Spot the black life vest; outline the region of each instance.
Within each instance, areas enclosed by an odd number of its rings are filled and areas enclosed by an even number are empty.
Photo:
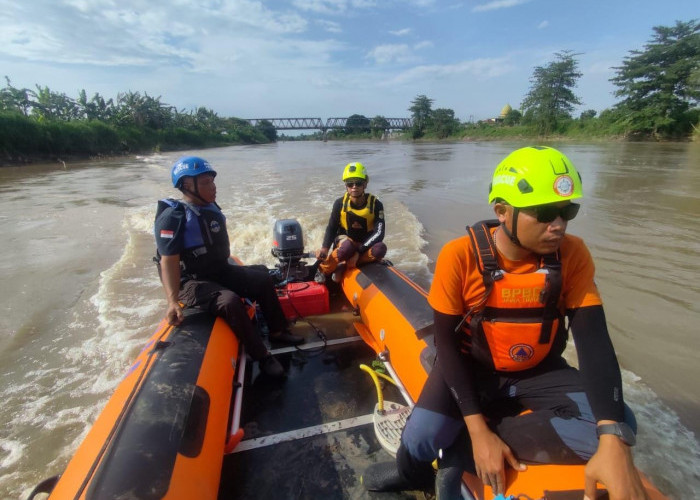
[[[184,249],[180,255],[181,266],[183,277],[188,277],[200,279],[210,277],[216,274],[216,270],[227,264],[230,253],[230,244],[226,227],[226,218],[218,206],[214,203],[204,206],[196,206],[182,201],[170,199],[159,200],[156,218],[167,208],[171,207],[177,210],[184,210],[185,214]]]

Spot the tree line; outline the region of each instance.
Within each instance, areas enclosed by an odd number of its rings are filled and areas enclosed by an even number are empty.
[[[688,22],[677,21],[672,27],[657,26],[651,39],[642,50],[631,50],[610,80],[616,87],[615,96],[621,100],[599,114],[594,110],[585,110],[576,118],[571,113],[582,102],[574,90],[581,75],[576,54],[567,50],[556,53],[554,61],[535,68],[530,79],[530,87],[521,104],[521,109],[512,109],[491,122],[461,123],[450,108],[432,108],[433,100],[421,94],[411,102],[412,128],[406,133],[410,139],[461,137],[473,135],[490,137],[563,135],[644,137],[677,139],[700,133],[700,22],[693,20]],[[39,85],[34,89],[18,89],[6,75],[6,86],[0,90],[0,152],[6,161],[39,156],[58,157],[65,155],[98,155],[217,146],[230,144],[274,142],[278,134],[271,122],[263,121],[254,126],[244,119],[220,117],[210,109],[181,110],[145,93],[131,91],[118,94],[116,99],[106,99],[98,93],[89,98],[83,89],[76,100]],[[388,121],[382,115],[371,118],[355,114],[348,118],[345,129],[328,131],[327,138],[381,137],[388,129]],[[320,138],[320,132],[302,138]]]
[[[498,137],[524,135],[548,136],[554,134],[560,135],[646,137],[657,139],[682,139],[692,134],[700,135],[700,24],[695,20],[687,22],[677,21],[673,27],[658,26],[653,28],[654,34],[643,50],[632,50],[619,67],[614,67],[615,76],[609,80],[617,87],[613,95],[621,99],[610,109],[603,110],[598,117],[596,110],[584,110],[578,118],[572,115],[574,109],[582,103],[574,91],[581,74],[578,67],[577,54],[570,51],[559,51],[552,62],[535,68],[530,79],[530,87],[521,104],[521,110],[511,109],[503,116],[491,122],[471,123],[459,123],[451,109],[432,109],[433,100],[424,95],[417,96],[409,109],[413,119],[412,137],[431,137],[440,138],[471,135],[484,135]]]
[[[39,85],[34,89],[21,89],[14,86],[6,75],[6,87],[0,90],[0,152],[6,161],[37,157],[59,157],[68,155],[93,156],[159,150],[171,150],[195,147],[208,147],[232,144],[268,143],[276,140],[276,130],[269,121],[263,121],[253,126],[245,119],[220,117],[213,110],[202,107],[191,111],[180,110],[161,101],[161,97],[152,97],[146,93],[132,92],[119,93],[116,99],[106,99],[98,93],[88,99],[86,91],[81,89],[77,100]]]
[[[610,137],[669,139],[683,139],[693,134],[700,136],[700,25],[696,20],[687,22],[678,22],[672,27],[657,26],[653,28],[654,34],[643,50],[633,50],[615,70],[615,76],[610,80],[617,88],[613,95],[622,99],[611,108],[598,113],[591,109],[583,111],[576,118],[572,112],[583,103],[574,90],[582,74],[578,66],[577,54],[567,50],[556,53],[554,61],[542,66],[535,67],[530,80],[530,87],[521,104],[521,110],[509,108],[503,116],[475,123],[462,123],[449,108],[432,108],[434,100],[423,94],[416,96],[407,110],[411,112],[412,127],[408,134],[409,138],[443,139],[469,136],[497,138],[531,136],[545,137],[555,135],[589,137]],[[378,137],[382,135],[381,116],[370,119],[362,115],[352,115],[344,130],[328,133],[329,138]],[[320,133],[305,138],[317,138]]]

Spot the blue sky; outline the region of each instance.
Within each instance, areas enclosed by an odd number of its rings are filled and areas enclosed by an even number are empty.
[[[554,60],[554,53],[568,49],[578,54],[579,68],[583,75],[575,92],[584,103],[579,109],[603,110],[616,102],[609,79],[631,50],[641,50],[653,35],[652,27],[700,18],[699,0],[604,0],[286,0],[0,0],[0,76],[9,76],[14,87],[34,88],[36,83],[75,98],[81,89],[113,99],[122,91],[146,92],[179,109],[210,108],[220,115],[245,118],[344,117],[356,113],[368,116],[405,117],[414,97],[423,94],[434,100],[433,108],[450,108],[461,121],[496,116],[507,102],[517,110],[529,88],[533,69]]]

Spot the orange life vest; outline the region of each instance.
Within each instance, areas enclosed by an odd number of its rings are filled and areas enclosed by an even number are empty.
[[[470,354],[482,364],[497,371],[519,371],[531,368],[540,363],[550,352],[555,339],[560,334],[566,335],[564,324],[558,305],[562,284],[560,259],[558,253],[543,255],[536,271],[530,273],[516,274],[506,272],[499,267],[496,257],[496,248],[490,229],[497,225],[499,221],[482,221],[468,228],[473,248],[486,289],[484,298],[464,316],[471,342]]]

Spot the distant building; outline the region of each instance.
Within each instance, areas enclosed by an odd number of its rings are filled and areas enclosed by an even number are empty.
[[[479,123],[491,124],[502,123],[507,115],[512,111],[512,107],[507,103],[502,109],[498,117],[484,119],[479,121]]]
[[[502,121],[512,110],[512,107],[508,104],[506,104],[502,109],[500,113],[499,117]]]

